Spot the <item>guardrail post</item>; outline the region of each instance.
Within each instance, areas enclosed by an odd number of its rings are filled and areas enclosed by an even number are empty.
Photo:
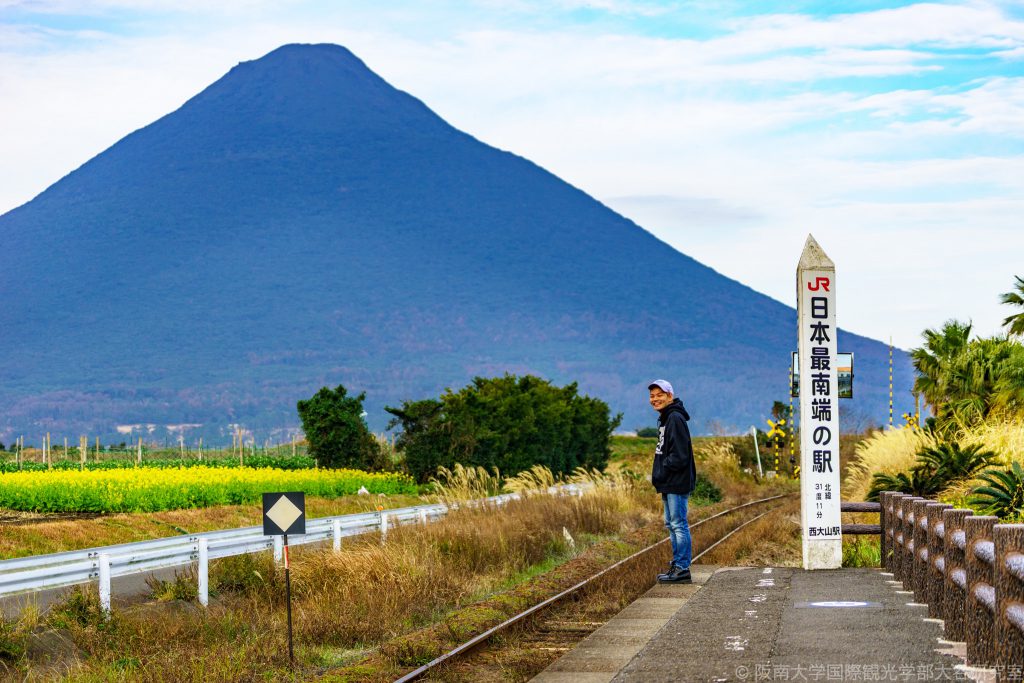
[[[922,499],[915,496],[905,496],[899,500],[900,514],[899,538],[902,543],[898,559],[898,570],[895,577],[903,583],[904,589],[912,586],[913,554],[913,533],[914,529],[912,507],[914,502]]]
[[[880,493],[879,499],[881,507],[880,516],[879,520],[881,529],[880,540],[880,549],[881,567],[887,571],[889,566],[888,556],[891,546],[891,529],[890,524],[891,516],[888,509],[889,502],[892,492],[886,491]]]
[[[996,604],[994,577],[995,552],[992,537],[992,530],[999,518],[992,516],[972,516],[965,520],[966,543],[965,560],[968,587],[965,610],[966,652],[968,665],[989,666],[993,663],[994,645],[993,641]]]
[[[208,541],[205,537],[198,540],[198,557],[197,580],[198,585],[197,596],[198,602],[204,607],[208,606],[209,600],[209,560]]]
[[[895,560],[898,549],[896,545],[896,539],[898,520],[897,515],[898,501],[903,494],[896,492],[887,492],[886,526],[888,527],[887,556],[882,559],[885,561],[885,568],[895,576]]]
[[[1024,524],[998,524],[993,527],[993,537],[997,562],[995,570],[995,585],[998,602],[995,629],[995,665],[1012,680],[1007,669],[1014,666],[1019,667],[1024,660]]]
[[[98,589],[100,606],[103,611],[108,614],[111,610],[111,576],[110,559],[109,555],[105,553],[101,553],[98,557],[99,582]]]
[[[428,525],[428,514],[426,510],[422,509],[419,512],[419,520],[422,525]]]
[[[912,571],[911,584],[909,589],[913,591],[915,602],[922,603],[924,599],[925,582],[928,576],[928,536],[929,532],[928,525],[927,506],[933,503],[925,498],[914,502],[912,508],[914,519],[913,535],[914,551],[912,562]]]
[[[380,522],[381,544],[385,544],[388,531],[388,516],[386,512],[381,512],[380,517]]]
[[[333,548],[334,552],[340,552],[342,543],[341,526],[341,521],[337,519],[332,521],[332,526]]]
[[[273,539],[273,556],[275,563],[279,564],[283,562],[283,541],[281,536],[276,536],[276,535],[272,537]]]
[[[943,613],[945,639],[952,641],[965,641],[965,612],[967,583],[965,563],[966,536],[964,529],[965,520],[974,514],[969,509],[951,509],[942,511],[944,530],[944,555],[945,571]]]
[[[952,505],[943,503],[928,503],[926,512],[928,521],[928,543],[927,550],[928,554],[922,601],[928,604],[929,618],[942,618],[943,612],[944,586],[944,535],[945,531],[942,516],[943,510],[952,509]]]
[[[887,555],[884,559],[887,570],[897,578],[898,568],[902,542],[896,542],[900,532],[901,519],[899,501],[907,495],[900,492],[887,492],[886,524],[888,528]]]

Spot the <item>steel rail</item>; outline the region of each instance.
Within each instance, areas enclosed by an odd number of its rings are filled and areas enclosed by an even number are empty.
[[[396,679],[394,683],[406,683],[417,679],[434,668],[471,650],[487,640],[497,633],[519,622],[570,595],[593,581],[666,543],[669,539],[665,538],[622,559],[567,589],[541,602],[487,630],[400,678]],[[691,524],[691,530],[712,520],[748,507],[790,496],[796,494],[782,494],[749,502],[721,512]],[[764,516],[765,512],[737,527],[696,556],[695,560],[743,527]]]

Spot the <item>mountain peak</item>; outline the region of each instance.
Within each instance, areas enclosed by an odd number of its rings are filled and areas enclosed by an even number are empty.
[[[286,44],[257,59],[239,63],[225,75],[186,103],[180,111],[207,114],[212,108],[228,119],[248,126],[264,124],[279,125],[306,130],[378,129],[409,125],[413,120],[419,125],[441,123],[440,119],[416,98],[391,86],[348,49],[337,44]]]
[[[277,438],[272,429],[295,424],[295,402],[327,384],[367,392],[368,419],[376,430],[387,424],[383,406],[431,396],[481,376],[533,373],[561,384],[572,382],[624,412],[627,428],[651,423],[645,388],[650,376],[669,376],[687,397],[695,431],[719,423],[749,426],[778,395],[795,332],[794,311],[677,252],[587,195],[526,160],[486,145],[446,124],[417,99],[390,86],[345,48],[335,45],[287,45],[236,67],[174,112],[122,139],[22,207],[0,217],[0,230],[9,258],[0,269],[0,440],[49,432],[119,439],[114,424],[203,424],[202,433],[223,443],[234,424]],[[887,346],[843,332],[839,344],[857,357],[860,414],[876,416],[887,398]],[[903,355],[896,382],[909,384],[911,370]],[[678,283],[680,296],[664,296],[666,280]],[[648,263],[659,263],[659,279],[645,276]]]

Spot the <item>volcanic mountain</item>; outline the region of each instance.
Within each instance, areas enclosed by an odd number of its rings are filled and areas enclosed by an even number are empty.
[[[761,422],[772,401],[786,396],[789,352],[796,347],[794,310],[702,265],[528,160],[487,145],[449,125],[414,97],[391,87],[342,46],[289,45],[238,66],[173,112],[124,138],[22,206],[0,217],[5,263],[0,270],[0,439],[22,434],[35,443],[43,432],[113,435],[116,424],[201,425],[194,434],[224,435],[228,424],[241,424],[261,435],[298,424],[294,403],[328,384],[366,392],[370,426],[384,428],[383,406],[461,386],[476,376],[534,372],[560,384],[573,382],[625,414],[624,428],[654,423],[645,399],[647,380],[664,376],[677,383],[700,432],[714,423],[742,427]],[[880,419],[887,406],[887,346],[844,332],[840,350],[856,352],[858,397],[847,406]],[[906,358],[898,354],[898,381],[910,382]]]

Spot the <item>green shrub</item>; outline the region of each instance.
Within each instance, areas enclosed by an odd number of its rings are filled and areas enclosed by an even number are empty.
[[[173,580],[163,580],[153,576],[147,577],[146,582],[152,593],[153,598],[159,601],[182,601],[189,602],[196,601],[198,597],[197,571],[193,568],[189,568],[180,572],[175,570]]]
[[[978,477],[987,483],[972,490],[973,497],[968,500],[972,505],[976,506],[984,513],[994,515],[1004,520],[1019,517],[1024,513],[1024,470],[1019,462],[1013,461],[1010,470],[990,470],[983,473]]]
[[[369,431],[363,417],[363,404],[365,393],[350,397],[342,384],[333,389],[322,387],[311,399],[298,401],[297,408],[309,446],[309,452],[316,460],[320,467],[374,470],[382,469],[384,462],[379,444]]]
[[[843,554],[842,567],[881,567],[881,548],[879,539],[855,536],[851,538],[845,537],[842,544]]]
[[[252,553],[222,558],[210,564],[210,578],[211,592],[216,593],[230,592],[247,595],[254,595],[266,593],[273,595],[279,594],[281,587],[273,559],[268,553]]]
[[[23,660],[25,653],[25,649],[24,634],[18,632],[14,624],[0,617],[0,669],[6,668],[2,665],[16,665]]]
[[[50,626],[59,629],[78,627],[98,626],[106,621],[107,616],[101,607],[97,590],[94,586],[83,587],[78,585],[68,591],[58,603],[51,607],[47,619]]]
[[[721,490],[710,480],[698,476],[695,488],[690,498],[696,505],[706,505],[720,502],[723,498]]]
[[[475,378],[471,384],[457,391],[448,390],[438,399],[407,401],[397,408],[386,408],[394,417],[390,426],[402,426],[402,432],[396,444],[405,454],[406,466],[418,481],[425,481],[441,467],[451,469],[456,463],[498,471],[507,477],[541,464],[557,474],[568,474],[579,468],[603,470],[610,455],[610,434],[621,422],[621,415],[612,417],[608,405],[599,399],[578,395],[575,382],[560,388],[539,377],[506,375],[499,378]]]
[[[956,441],[923,446],[917,453],[915,466],[908,472],[899,472],[895,474],[874,473],[867,497],[868,501],[877,501],[882,491],[895,491],[925,497],[932,497],[955,483],[971,479],[980,471],[989,465],[997,458],[997,454],[976,444],[962,447]]]

